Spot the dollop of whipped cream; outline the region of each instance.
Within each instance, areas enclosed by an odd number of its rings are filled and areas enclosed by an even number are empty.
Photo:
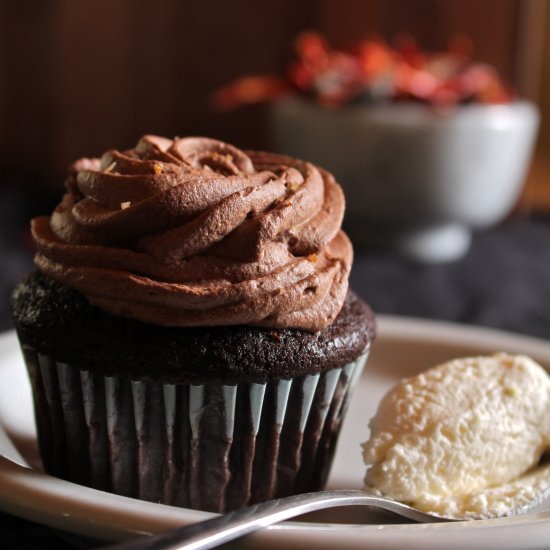
[[[330,174],[307,162],[263,152],[244,152],[221,141],[199,137],[169,139],[145,135],[132,151],[109,150],[99,159],[81,159],[73,164],[66,184],[67,192],[51,216],[33,219],[32,231],[38,250],[34,262],[41,272],[83,293],[91,303],[112,314],[164,326],[250,325],[318,331],[329,325],[339,313],[345,298],[352,259],[352,245],[340,228],[345,205],[342,190]]]
[[[529,357],[501,353],[493,355],[456,359],[400,382],[384,397],[375,416],[370,422],[371,437],[363,446],[363,457],[368,468],[365,479],[365,490],[408,503],[419,509],[446,517],[473,519],[496,517],[524,511],[532,504],[542,499],[550,490],[550,464],[537,466],[541,457],[550,447],[550,377],[544,369]]]

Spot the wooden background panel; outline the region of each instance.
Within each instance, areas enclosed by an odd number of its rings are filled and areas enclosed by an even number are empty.
[[[47,85],[50,80],[52,55],[52,43],[44,38],[53,34],[52,22],[54,13],[46,3],[0,2],[0,87],[2,91],[0,98],[0,168],[4,173],[14,171],[16,176],[24,172],[32,165],[36,166],[36,171],[47,174],[51,173],[52,165],[46,153],[51,135],[55,132],[55,114],[51,108],[52,100],[51,93]]]
[[[31,180],[37,185],[59,185],[68,163],[79,156],[100,154],[106,147],[131,147],[144,132],[169,135],[208,134],[247,147],[268,147],[263,107],[249,107],[222,115],[212,111],[208,99],[213,90],[236,77],[256,73],[281,73],[291,56],[293,39],[299,31],[310,28],[323,31],[336,47],[346,45],[374,32],[390,38],[402,30],[413,34],[425,48],[443,48],[454,31],[471,35],[479,58],[496,65],[506,77],[513,80],[516,73],[518,10],[521,0],[277,0],[270,1],[242,0],[96,0],[92,2],[73,0],[51,0],[47,2],[0,0],[0,170],[16,179]]]
[[[542,117],[537,148],[532,168],[530,172],[520,205],[521,210],[528,212],[535,210],[550,212],[550,3],[546,5],[546,10],[536,10],[535,15],[540,14],[544,21],[544,28],[543,45],[540,60],[541,65],[538,100]]]
[[[161,0],[153,2],[129,0],[99,0],[92,3],[69,0],[56,0],[49,2],[0,2],[0,81],[7,83],[0,98],[0,168],[19,177],[33,178],[38,183],[63,178],[67,163],[78,156],[100,154],[106,146],[124,147],[132,145],[144,132],[171,135],[206,133],[251,145],[264,133],[256,113],[250,112],[218,118],[210,107],[208,99],[213,90],[239,75],[252,72],[279,72],[289,59],[294,36],[306,26],[311,7],[309,1],[282,0],[262,3],[254,0],[222,1]]]
[[[508,81],[514,81],[515,71],[518,14],[520,4],[519,0],[389,0],[379,1],[349,0],[319,0],[318,26],[326,32],[328,37],[336,43],[341,44],[358,40],[369,33],[378,33],[390,41],[399,33],[407,32],[414,36],[422,47],[430,50],[446,48],[450,36],[461,33],[470,37],[475,46],[475,54],[479,59],[494,65]]]

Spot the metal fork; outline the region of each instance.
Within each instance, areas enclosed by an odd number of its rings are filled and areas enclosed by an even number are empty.
[[[404,504],[386,498],[370,495],[358,490],[332,490],[301,494],[260,503],[197,523],[149,537],[145,537],[108,547],[109,550],[206,550],[288,519],[313,511],[341,506],[364,505],[386,510],[417,522],[431,522],[456,521],[449,518],[445,518],[422,512]]]

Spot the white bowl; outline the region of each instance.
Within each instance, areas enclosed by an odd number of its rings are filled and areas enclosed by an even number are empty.
[[[460,258],[468,250],[473,230],[490,227],[505,218],[516,203],[528,168],[539,123],[537,106],[524,100],[502,105],[462,105],[443,112],[421,104],[403,103],[374,106],[350,106],[340,109],[328,110],[300,98],[290,98],[272,104],[270,126],[274,150],[313,162],[331,171],[343,187],[346,195],[346,225],[356,242],[389,241],[405,255],[423,261],[442,261]]]

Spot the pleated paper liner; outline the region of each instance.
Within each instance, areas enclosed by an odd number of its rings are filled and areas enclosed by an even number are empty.
[[[345,366],[318,374],[264,383],[180,385],[135,381],[120,377],[109,377],[84,371],[35,352],[27,347],[24,352],[33,390],[39,445],[46,473],[98,489],[150,501],[203,510],[222,512],[269,499],[323,488],[333,457],[337,438],[349,398],[366,361],[366,353]]]

